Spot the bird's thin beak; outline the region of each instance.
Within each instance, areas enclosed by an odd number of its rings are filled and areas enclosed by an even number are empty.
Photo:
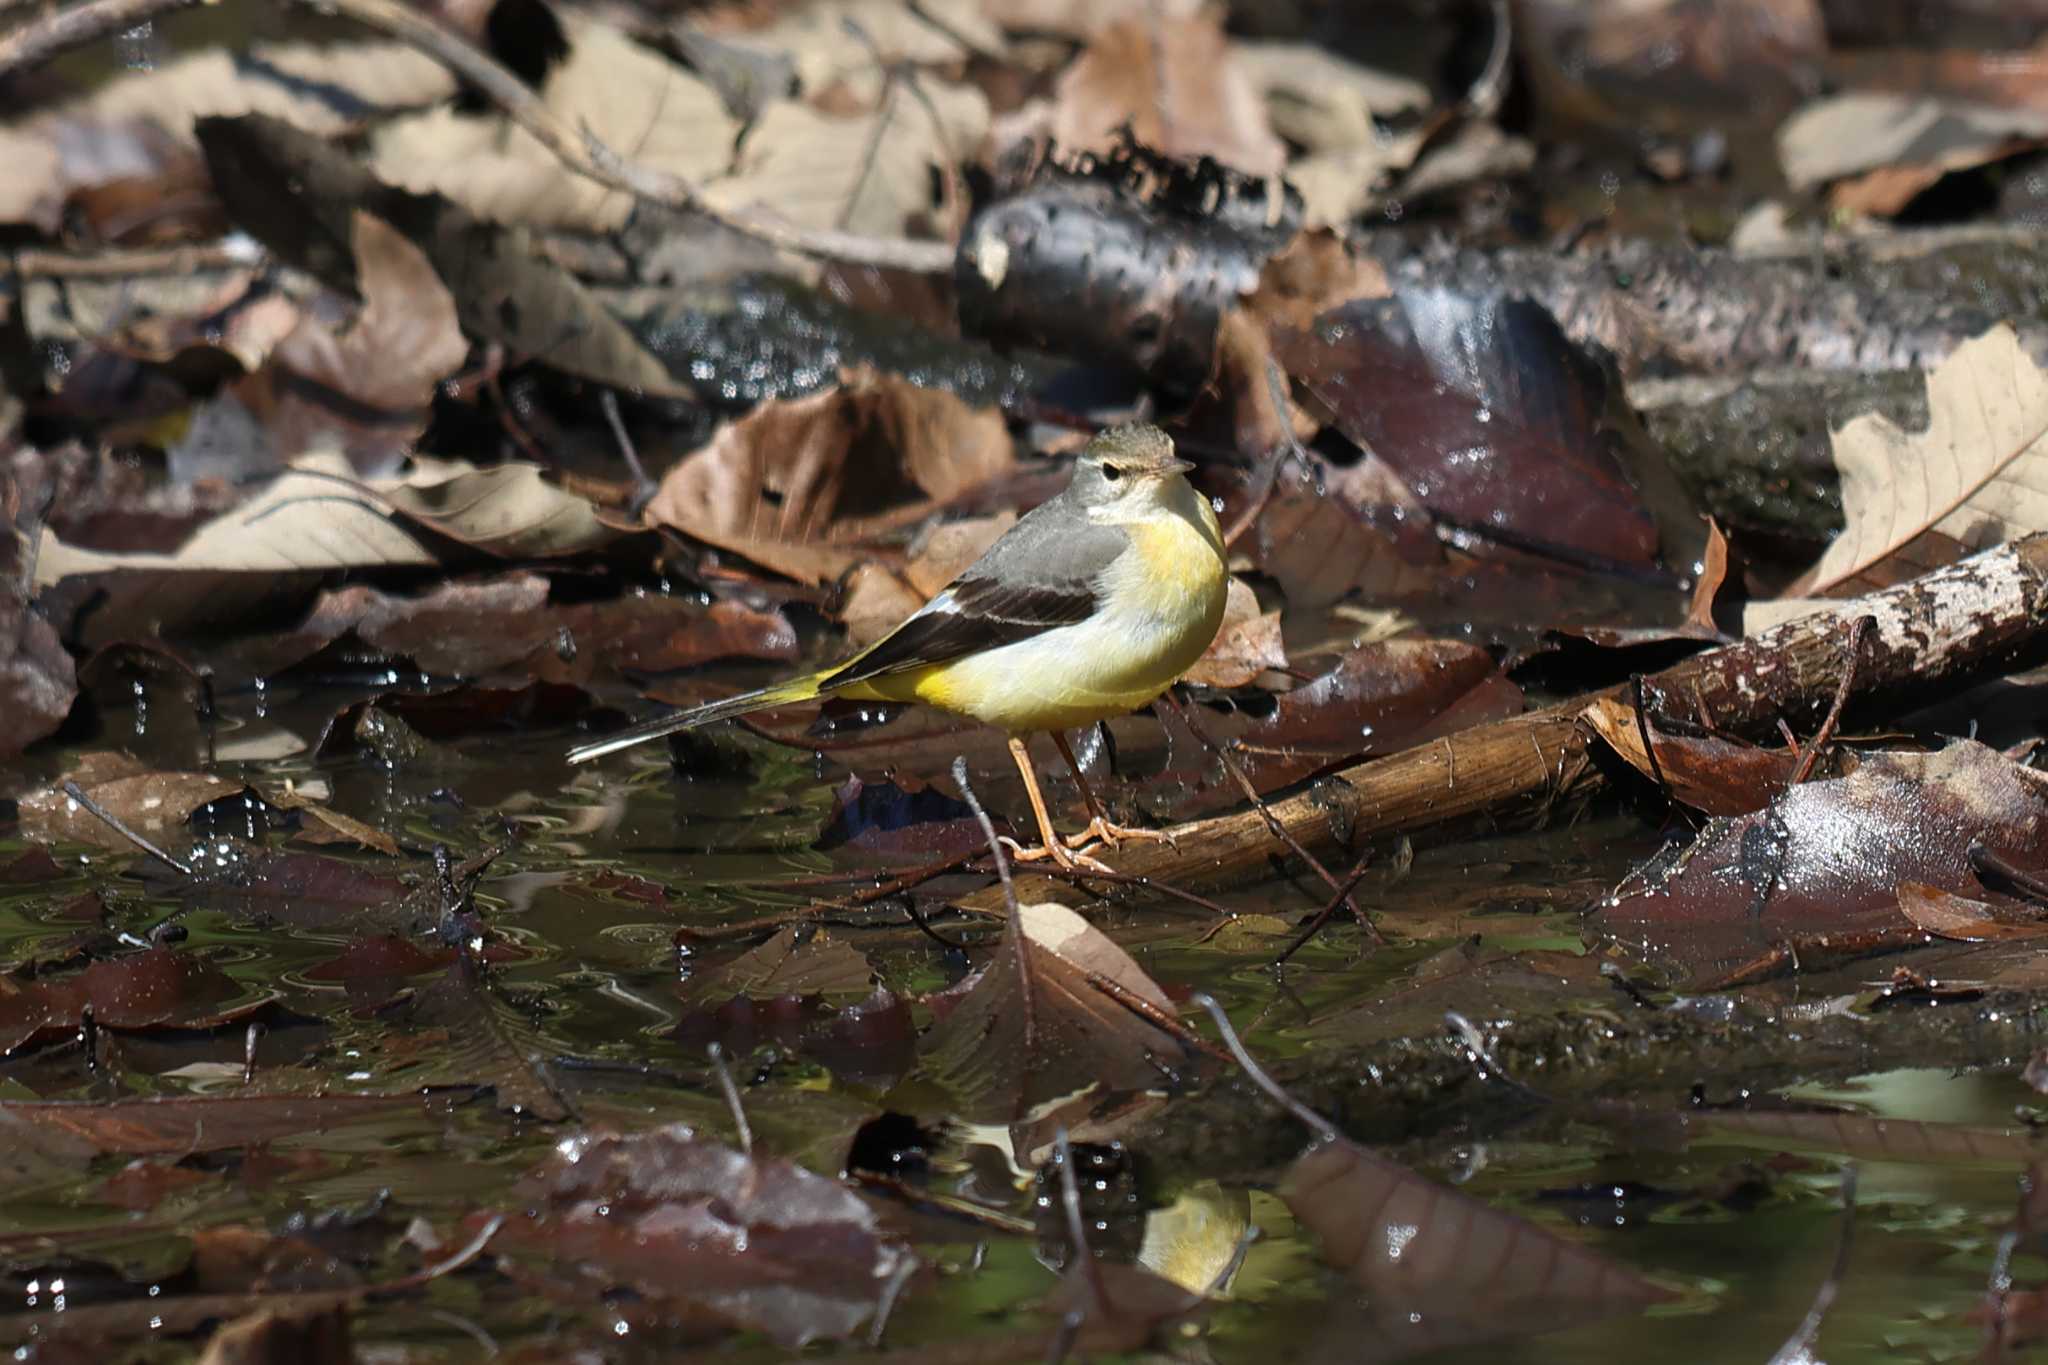
[[[1195,467],[1192,462],[1175,457],[1168,457],[1159,466],[1160,477],[1186,473]]]

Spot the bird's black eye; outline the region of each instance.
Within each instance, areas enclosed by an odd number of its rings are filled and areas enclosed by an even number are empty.
[[[1102,473],[1104,478],[1112,482],[1116,481],[1122,477],[1123,471],[1119,466],[1105,462],[1102,466]]]

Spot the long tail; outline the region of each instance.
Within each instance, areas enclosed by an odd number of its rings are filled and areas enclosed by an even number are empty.
[[[605,738],[569,750],[568,762],[581,763],[651,740],[718,721],[777,706],[814,699],[820,694],[822,684],[835,670],[826,671],[655,718],[630,727]]]

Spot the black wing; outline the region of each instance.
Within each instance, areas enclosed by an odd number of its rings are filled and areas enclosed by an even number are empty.
[[[1068,580],[1023,586],[1009,585],[992,579],[964,576],[880,642],[820,682],[827,688],[960,658],[968,655],[1033,637],[1055,628],[1084,621],[1096,611],[1098,603],[1092,581]]]

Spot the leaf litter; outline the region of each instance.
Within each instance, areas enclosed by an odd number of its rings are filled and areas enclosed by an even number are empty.
[[[1910,727],[1907,703],[1992,677],[2038,652],[2027,424],[2038,338],[1924,329],[1904,352],[1790,301],[1666,309],[1782,156],[1815,271],[1856,252],[1960,286],[1947,246],[1855,215],[2002,213],[1991,255],[2030,230],[1989,167],[2038,154],[2007,51],[1910,54],[1813,5],[1516,7],[1309,28],[1153,6],[807,4],[673,16],[474,6],[423,30],[374,0],[335,10],[406,43],[225,45],[166,18],[118,70],[14,72],[18,335],[1,344],[0,925],[6,1220],[51,1189],[179,1220],[233,1177],[279,1227],[181,1227],[206,1262],[164,1296],[139,1252],[100,1268],[113,1299],[64,1325],[102,1345],[169,1324],[214,1359],[385,1338],[424,1278],[465,1265],[491,1335],[531,1348],[522,1295],[599,1358],[626,1332],[696,1345],[736,1333],[1036,1359],[1272,1328],[1289,1268],[1383,1356],[1559,1329],[1573,1358],[1602,1357],[1584,1322],[1719,1279],[1732,1315],[1769,1297],[1755,1257],[1707,1264],[1661,1232],[1561,1234],[1515,1209],[1539,1171],[1709,1188],[1643,1154],[1644,1133],[1704,1162],[1716,1145],[2010,1171],[2029,1159],[2014,1129],[1781,1105],[1773,1091],[1919,1062],[1995,1085],[2042,987],[2037,785],[2028,756]],[[954,759],[1011,830],[1030,825],[1000,737],[927,711],[800,707],[571,777],[564,734],[845,656],[914,611],[1059,482],[1081,433],[1136,414],[1163,421],[1232,538],[1230,612],[1184,699],[1073,737],[1081,767],[1118,817],[1174,825],[1175,843],[1099,850],[1112,875],[1045,880],[993,929],[982,839]],[[1654,314],[1679,355],[1726,357],[1794,322],[1848,360],[1906,353],[1926,374],[1926,430],[1860,419],[1834,434],[1847,532],[1759,533],[1652,440],[1630,401],[1641,360],[1590,345]],[[1382,1154],[1328,1133],[1295,1161],[1254,1106],[1231,1113],[1179,1002],[1218,989],[1294,1078],[1336,1086],[1346,1127],[1402,1144]],[[910,1112],[947,1154],[871,1205],[837,1180],[842,1138],[884,1108]],[[1080,1137],[1106,1213],[1039,1268],[1020,1236],[1037,1162],[1071,1179]],[[1145,1255],[1112,1215],[1127,1156],[1212,1224],[1198,1256]],[[1624,1118],[1470,1075],[1471,1037],[1557,1080],[1640,1089]],[[816,1169],[704,1139],[720,1087]],[[1826,617],[1739,641],[1734,627],[1898,584],[1845,610],[1888,617],[1854,650]],[[1776,1214],[1714,1206],[1745,1239],[1824,1212],[1781,1175]],[[1794,157],[1801,128],[1881,103],[1929,117],[1834,125],[1825,167]],[[39,1241],[0,1239],[11,1278],[83,1273]],[[1680,265],[1637,275],[1629,253],[1682,221]],[[93,1224],[76,1251],[137,1247],[157,1232]],[[1684,687],[1625,681],[1712,646]],[[1517,250],[1597,280],[1564,299]],[[1994,1301],[2016,1340],[2031,1310],[2016,1290]],[[1053,1320],[1011,1328],[1002,1308],[1036,1298]],[[1063,775],[1049,786],[1060,822],[1086,809]],[[1483,1020],[1447,1053],[1444,1011]],[[1629,872],[1667,818],[1671,848]],[[1566,128],[1626,129],[1619,151]]]

